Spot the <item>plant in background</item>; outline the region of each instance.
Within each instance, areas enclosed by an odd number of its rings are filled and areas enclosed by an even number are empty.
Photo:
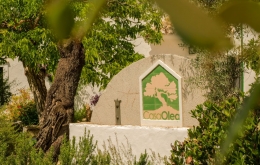
[[[85,107],[81,108],[83,109],[75,110],[74,115],[73,122],[82,122],[86,117],[86,108]]]
[[[229,146],[230,153],[221,158],[217,160],[215,156],[220,156],[220,147],[222,142],[227,136],[227,129],[230,125],[230,122],[235,118],[239,117],[239,115],[235,115],[239,110],[245,97],[241,96],[239,97],[232,97],[227,99],[219,104],[214,103],[210,101],[206,101],[204,104],[196,106],[196,109],[191,111],[192,117],[196,118],[199,122],[199,126],[195,126],[188,131],[188,138],[183,142],[176,141],[172,146],[172,154],[170,158],[171,163],[177,164],[215,164],[218,160],[220,164],[256,164],[260,161],[259,157],[260,151],[260,132],[258,124],[260,123],[260,115],[259,111],[260,107],[253,109],[250,113],[243,126],[243,132],[240,132],[237,139]]]
[[[92,112],[100,97],[100,95],[96,94],[90,98],[90,104],[91,105],[87,104],[80,109],[75,111],[74,116],[74,122],[80,122],[84,121],[89,122],[91,121]]]
[[[86,120],[86,116],[87,116],[86,112],[87,110],[87,106],[90,107],[87,105],[85,106],[83,106],[83,108],[77,110],[76,109],[74,113],[74,117],[73,121],[76,122],[81,122],[85,120]]]
[[[74,117],[73,121],[76,122],[90,122],[92,114],[92,111],[89,105],[89,104],[84,105],[86,106],[82,106],[84,107],[80,109],[75,111],[74,116]]]
[[[10,101],[5,107],[6,110],[5,110],[8,115],[9,119],[14,122],[19,121],[21,121],[23,125],[37,125],[39,121],[37,111],[36,106],[33,99],[30,95],[30,90],[20,89],[18,95],[14,95],[12,96]]]
[[[98,102],[101,95],[95,94],[97,95],[92,96],[90,100],[91,107],[92,106],[96,106],[97,102]]]
[[[96,148],[97,142],[94,142],[93,139],[93,135],[90,135],[90,132],[86,133],[86,129],[84,135],[84,136],[79,139],[78,143],[76,143],[76,140],[74,136],[72,140],[73,141],[69,141],[65,139],[64,139],[62,144],[60,153],[59,157],[59,161],[63,164],[67,165],[74,164],[80,164],[78,165],[85,164],[91,164],[92,161],[94,157],[94,152]]]
[[[131,147],[129,143],[125,147],[122,143],[119,147],[118,142],[115,146],[109,138],[108,143],[108,148],[103,150],[97,149],[97,143],[94,139],[93,135],[90,135],[90,132],[86,133],[86,130],[83,136],[77,140],[73,136],[73,139],[69,141],[64,138],[62,144],[59,157],[58,155],[58,164],[63,165],[80,165],[84,164],[89,165],[111,165],[109,164],[124,165],[126,164],[131,165],[146,165],[150,164],[152,165],[161,164],[166,161],[159,156],[160,155],[156,156],[154,152],[151,156],[146,152],[141,154],[137,161],[135,155],[133,155]],[[25,133],[16,132],[13,127],[11,122],[5,118],[4,114],[0,113],[0,159],[1,165],[19,164],[24,165],[54,165],[53,158],[54,151],[51,148],[49,152],[45,153],[41,150],[37,150],[34,146],[35,144],[35,140],[29,134]]]
[[[11,91],[10,90],[12,84],[13,86],[14,82],[9,82],[7,78],[4,78],[3,74],[3,70],[1,67],[0,74],[0,94],[1,92],[0,99],[0,105],[4,105],[4,104],[9,102],[10,98],[12,95]]]
[[[6,115],[3,111],[3,109],[1,109],[0,112],[0,146],[0,162],[3,162],[4,158],[11,154],[11,153],[14,148],[15,144],[15,140],[17,136],[16,132],[13,126],[12,127],[12,123],[7,120]]]
[[[239,79],[244,70],[241,66],[242,66],[242,62],[239,56],[239,51],[230,51],[227,53],[218,53],[212,60],[210,53],[203,52],[203,54],[199,54],[196,58],[191,60],[189,67],[192,72],[187,74],[183,69],[183,74],[188,76],[186,81],[190,89],[201,88],[204,92],[204,96],[209,100],[217,103],[222,101],[231,96],[237,96],[239,92],[240,85],[239,83]]]
[[[26,134],[22,133],[12,132],[16,135],[14,137],[10,137],[9,141],[12,141],[12,143],[8,143],[8,142],[2,140],[1,142],[0,149],[0,159],[1,165],[9,165],[13,164],[28,165],[54,165],[52,157],[52,152],[49,152],[45,154],[42,150],[38,150],[33,146],[35,142],[32,139],[32,137]],[[9,132],[11,131],[7,131],[5,132]],[[11,128],[13,127],[8,127]]]
[[[99,152],[104,153],[101,155],[104,155],[109,154],[110,158],[110,162],[111,164],[124,165],[150,165],[167,164],[167,157],[165,156],[163,157],[151,150],[150,151],[151,155],[150,153],[149,155],[145,149],[145,152],[140,154],[139,160],[137,160],[136,155],[133,154],[131,145],[128,140],[126,136],[125,138],[126,142],[126,146],[124,143],[119,143],[116,133],[115,136],[116,140],[114,141],[109,137],[106,142],[107,143],[103,142],[103,151],[101,152],[102,151],[98,149]]]

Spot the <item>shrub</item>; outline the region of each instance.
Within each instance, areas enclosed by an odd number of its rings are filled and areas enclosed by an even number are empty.
[[[10,155],[12,150],[13,150],[15,142],[17,135],[15,132],[14,127],[13,128],[12,123],[7,120],[5,115],[1,110],[0,112],[0,146],[0,162],[3,162],[3,160],[6,156]]]
[[[4,105],[4,104],[9,102],[10,98],[12,95],[11,90],[10,92],[11,85],[15,84],[13,83],[15,82],[11,82],[11,84],[7,78],[3,78],[3,72],[0,72],[0,94],[1,92],[0,99],[0,105]]]
[[[209,52],[205,52],[197,55],[195,59],[191,60],[191,61],[188,65],[190,71],[188,73],[187,69],[181,69],[182,74],[187,77],[185,88],[187,91],[192,92],[192,90],[200,88],[204,92],[204,96],[209,100],[217,103],[222,101],[231,96],[235,96],[239,95],[238,89],[239,87],[237,83],[238,78],[240,77],[244,70],[241,66],[242,62],[237,53],[234,51],[228,53],[224,52],[223,53],[219,52],[212,59],[212,54]]]
[[[59,158],[60,163],[65,165],[78,164],[91,164],[92,159],[93,161],[93,156],[97,143],[98,142],[93,142],[93,134],[91,137],[89,131],[87,135],[85,130],[84,136],[81,138],[79,140],[78,144],[76,144],[75,136],[72,141],[67,141],[65,138],[62,145],[60,153]]]
[[[92,114],[92,111],[89,105],[88,104],[81,109],[75,111],[74,114],[74,120],[72,121],[77,122],[81,122],[83,121],[90,122]]]
[[[64,139],[61,148],[60,153],[57,164],[62,165],[108,165],[112,164],[119,165],[135,165],[162,164],[155,161],[153,163],[149,158],[155,159],[154,155],[149,156],[146,152],[140,156],[138,162],[133,154],[132,155],[131,147],[126,148],[123,149],[110,143],[108,150],[102,151],[98,149],[96,150],[97,143],[93,139],[93,135],[90,135],[90,132],[87,133],[85,132],[84,136],[79,139],[77,143],[75,137],[70,141]],[[10,124],[5,127],[0,127],[0,159],[1,165],[19,164],[20,165],[53,165],[57,163],[53,161],[53,153],[51,149],[48,153],[43,153],[42,150],[36,150],[34,147],[35,142],[30,135],[23,133],[19,133],[14,131],[13,127]],[[4,120],[5,121],[8,123],[8,121]]]
[[[6,113],[7,113],[10,120],[14,122],[19,121],[21,121],[23,125],[35,125],[39,122],[36,106],[33,99],[31,98],[29,90],[21,89],[20,89],[18,95],[14,95],[11,97],[11,101],[4,107],[6,109]]]
[[[41,165],[50,164],[51,161],[52,163],[52,158],[50,154],[45,154],[41,151],[38,152],[34,147],[35,142],[32,138],[32,137],[27,134],[17,132],[14,127],[12,123],[6,118],[6,114],[1,111],[0,112],[0,159],[1,165],[19,164],[23,164],[34,165],[34,164]]]
[[[238,116],[234,116],[237,112],[242,103],[243,97],[237,98],[238,97],[233,97],[222,102],[218,105],[209,101],[206,102],[202,105],[198,105],[195,110],[191,111],[192,117],[196,118],[199,122],[199,126],[195,126],[188,131],[188,138],[183,142],[176,141],[172,146],[172,154],[170,159],[173,164],[215,164],[217,160],[221,164],[256,164],[260,161],[259,158],[260,150],[259,152],[260,144],[260,132],[258,126],[260,120],[259,107],[252,110],[243,127],[244,131],[240,133],[237,139],[229,146],[230,152],[223,158],[216,160],[216,156],[220,155],[220,146],[221,142],[225,139],[227,135],[226,131],[230,124],[233,118]]]
[[[109,143],[107,149],[105,146],[103,151],[96,148],[97,144],[93,139],[93,135],[90,135],[90,132],[87,133],[85,132],[84,136],[79,139],[77,143],[75,137],[70,141],[64,139],[61,147],[60,154],[58,158],[58,165],[80,165],[84,164],[89,165],[111,165],[109,164],[124,165],[126,164],[131,165],[137,165],[160,164],[166,160],[160,157],[161,156],[156,156],[154,152],[151,156],[146,153],[142,154],[137,162],[136,158],[132,152],[130,144],[119,146],[117,141],[117,145],[112,144],[110,137],[108,141]],[[0,112],[0,159],[1,165],[19,164],[20,165],[52,165],[57,164],[53,160],[53,154],[52,150],[44,154],[42,150],[36,150],[34,146],[36,142],[29,134],[25,133],[16,132],[12,124],[5,116],[5,114]]]
[[[126,145],[122,143],[120,144],[117,138],[117,136],[115,133],[115,143],[113,143],[111,137],[105,142],[103,144],[103,148],[102,155],[106,155],[108,154],[110,158],[110,164],[123,165],[151,165],[166,164],[167,162],[167,157],[165,156],[163,157],[151,150],[151,155],[149,155],[146,151],[140,155],[139,160],[137,160],[136,155],[133,154],[131,145],[128,140],[127,137],[125,137],[126,143],[127,141]]]

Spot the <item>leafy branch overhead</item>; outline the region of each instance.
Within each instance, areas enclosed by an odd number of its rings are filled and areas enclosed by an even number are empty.
[[[0,11],[1,9],[0,18],[0,37],[1,41],[0,46],[0,58],[11,58],[13,59],[18,57],[19,60],[22,61],[25,67],[31,67],[37,70],[39,68],[39,64],[48,64],[50,72],[54,70],[58,60],[57,51],[55,40],[50,30],[46,28],[45,14],[44,2],[36,0],[26,0],[17,2],[0,0]]]
[[[65,42],[68,38],[78,40],[84,44],[86,59],[85,57],[86,64],[83,69],[81,79],[81,84],[86,84],[91,83],[99,85],[105,88],[111,78],[126,66],[137,60],[143,58],[143,56],[135,52],[133,40],[141,36],[149,43],[159,43],[162,38],[161,30],[162,22],[161,24],[162,12],[149,0],[143,0],[141,4],[138,0],[127,0],[123,2],[112,0],[92,0],[84,1],[80,0],[76,1],[65,0],[53,1],[24,0],[19,2],[0,0],[0,7],[1,11],[0,15],[1,25],[0,36],[1,40],[0,49],[0,58],[17,58],[27,67],[35,70],[39,70],[39,65],[47,66],[48,73],[55,73],[59,57],[57,45],[57,41]]]
[[[48,16],[49,24],[52,30],[58,39],[65,41],[69,38],[81,41],[84,45],[86,57],[85,59],[86,63],[83,69],[81,77],[81,84],[93,83],[91,84],[101,85],[101,88],[105,88],[111,78],[126,66],[144,57],[143,56],[135,52],[133,40],[139,37],[143,37],[148,43],[160,43],[162,36],[161,32],[162,22],[161,18],[163,14],[154,4],[155,3],[149,0],[144,0],[141,2],[134,0],[127,0],[123,2],[112,0],[91,0],[86,3],[81,1],[65,1],[68,3],[57,2],[51,3]]]

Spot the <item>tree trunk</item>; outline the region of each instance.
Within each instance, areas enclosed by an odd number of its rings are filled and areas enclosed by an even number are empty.
[[[39,123],[40,125],[43,124],[43,118],[42,118],[45,106],[45,102],[47,93],[46,85],[45,84],[45,80],[46,70],[39,69],[41,70],[38,72],[31,68],[27,67],[24,66],[25,74],[27,78],[29,85],[34,97],[34,102],[35,100],[38,115],[39,119]]]
[[[54,157],[58,156],[62,140],[66,134],[68,138],[69,130],[69,123],[72,121],[74,113],[74,99],[80,78],[81,72],[85,62],[85,57],[83,48],[83,44],[71,40],[68,44],[59,46],[60,55],[60,59],[57,68],[54,81],[49,90],[47,94],[45,110],[44,115],[44,123],[41,127],[37,139],[36,148],[41,148],[44,152],[48,151],[52,146],[54,150]]]

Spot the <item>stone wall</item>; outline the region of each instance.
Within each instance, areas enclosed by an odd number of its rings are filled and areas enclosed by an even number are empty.
[[[188,85],[185,80],[187,79],[187,75],[190,73],[189,69],[189,65],[190,59],[175,55],[153,55],[138,61],[132,64],[124,69],[115,76],[113,78],[101,96],[98,103],[95,108],[93,112],[91,122],[95,124],[116,125],[115,110],[115,100],[118,99],[122,101],[120,106],[121,112],[121,125],[141,125],[140,106],[140,86],[139,77],[151,67],[155,63],[160,60],[164,63],[179,75],[181,76],[182,81],[182,85],[181,89],[182,93],[182,127],[191,127],[198,124],[197,120],[191,117],[190,110],[194,109],[197,105],[203,103],[204,99],[200,90],[196,89],[189,89]],[[154,125],[157,126],[163,126],[161,125]]]
[[[182,142],[188,136],[187,133],[188,133],[187,128],[166,128],[152,127],[130,126],[120,126],[98,125],[93,124],[85,123],[87,124],[81,123],[70,123],[70,130],[69,134],[71,141],[75,137],[77,143],[80,137],[84,136],[84,132],[90,131],[90,134],[93,135],[93,140],[98,142],[97,145],[98,149],[104,150],[104,143],[108,149],[108,146],[112,144],[123,154],[122,148],[128,151],[131,146],[131,153],[126,153],[132,154],[138,158],[140,157],[140,154],[145,152],[145,149],[150,156],[152,154],[151,150],[157,154],[160,154],[160,156],[165,156],[169,157],[171,154],[171,145],[177,140]]]

